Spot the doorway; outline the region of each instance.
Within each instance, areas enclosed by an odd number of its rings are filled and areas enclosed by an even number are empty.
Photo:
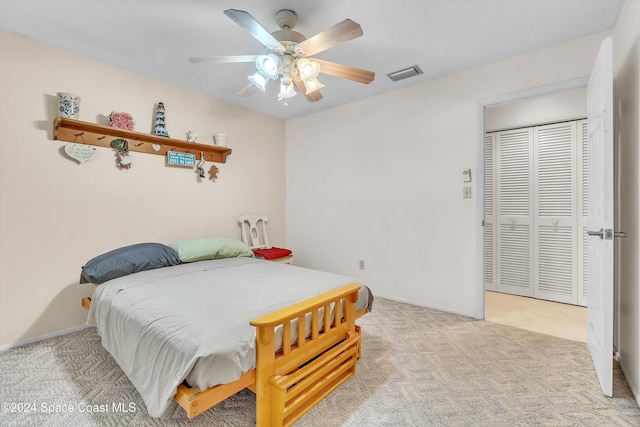
[[[485,101],[478,105],[483,140],[487,132],[583,118],[586,116],[586,79],[579,79],[546,87],[538,88]],[[586,308],[500,293],[485,290],[486,270],[483,264],[478,269],[482,272],[478,275],[483,283],[478,288],[479,305],[478,309],[486,320],[584,342],[586,334]],[[482,247],[479,253],[486,253],[486,243],[484,235],[479,240]],[[486,202],[483,197],[478,202],[479,212],[484,212]],[[478,170],[486,170],[485,156],[479,156],[478,163],[483,162],[482,167],[478,166]],[[483,176],[483,181],[481,189],[485,184]],[[484,226],[480,230],[484,234]],[[484,258],[479,261],[484,264]],[[564,321],[558,322],[558,318]]]

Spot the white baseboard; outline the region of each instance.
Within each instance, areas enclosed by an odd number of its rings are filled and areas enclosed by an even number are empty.
[[[412,305],[441,311],[477,319],[477,317],[472,313],[468,313],[441,307],[432,305],[424,304],[419,304],[414,301],[408,300],[394,296],[386,295],[376,292],[374,295],[381,298]],[[374,311],[375,309],[375,299],[374,301]]]
[[[640,408],[640,392],[637,388],[640,384],[635,384],[629,381],[630,377],[625,367],[625,364],[618,351],[616,351],[615,356],[627,383],[634,397],[639,408]]]
[[[59,336],[64,335],[91,327],[90,325],[80,325],[74,327],[35,337],[20,341],[12,343],[6,344],[0,346],[0,353],[11,349],[17,347],[29,344],[51,338]]]

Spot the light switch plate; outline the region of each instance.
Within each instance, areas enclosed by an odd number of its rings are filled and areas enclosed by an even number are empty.
[[[471,188],[470,186],[467,186],[463,187],[463,198],[468,199],[472,198],[471,197]]]

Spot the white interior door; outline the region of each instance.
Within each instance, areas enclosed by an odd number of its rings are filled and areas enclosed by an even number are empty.
[[[612,396],[613,317],[613,128],[612,69],[612,40],[609,36],[603,41],[588,83],[587,103],[588,107],[588,142],[589,146],[588,189],[588,291],[587,312],[588,322],[587,337],[588,345],[602,389],[603,395]]]

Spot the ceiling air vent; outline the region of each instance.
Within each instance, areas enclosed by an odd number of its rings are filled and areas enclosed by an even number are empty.
[[[387,75],[391,80],[395,82],[401,80],[416,76],[423,73],[419,66],[415,65],[404,69],[389,73]]]

